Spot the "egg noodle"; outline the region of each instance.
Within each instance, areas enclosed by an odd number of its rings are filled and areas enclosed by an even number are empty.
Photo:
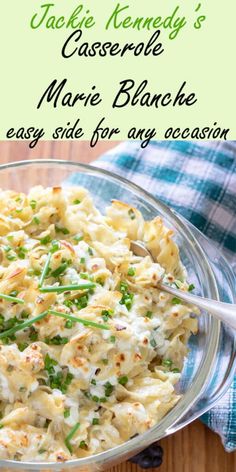
[[[172,238],[173,232],[166,228],[159,217],[145,222],[139,210],[119,201],[112,201],[104,216],[97,210],[88,191],[81,187],[45,188],[39,186],[31,189],[28,195],[11,191],[0,191],[0,435],[0,458],[21,461],[63,461],[89,456],[116,446],[154,426],[180,399],[174,388],[180,378],[190,333],[197,333],[197,320],[191,316],[196,309],[157,289],[156,284],[161,279],[186,291],[194,288],[186,282],[186,272],[180,261],[178,248]],[[137,257],[130,249],[131,240],[143,241],[153,257]]]

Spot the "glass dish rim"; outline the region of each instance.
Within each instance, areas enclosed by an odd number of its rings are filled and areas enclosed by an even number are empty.
[[[145,444],[150,443],[149,438],[152,437],[152,440],[157,440],[168,433],[168,429],[173,427],[187,412],[198,400],[207,383],[211,369],[214,364],[215,359],[219,342],[220,330],[221,322],[211,318],[211,338],[207,349],[205,358],[202,363],[201,368],[201,373],[196,375],[191,386],[183,396],[175,407],[167,413],[159,423],[144,433],[120,445],[89,457],[70,460],[64,463],[52,462],[22,462],[11,460],[0,460],[0,465],[7,467],[41,470],[50,468],[55,470],[63,468],[78,467],[86,466],[95,462],[98,464],[113,459],[115,455],[122,456],[138,448],[141,442]],[[149,202],[154,207],[160,208],[164,214],[175,221],[176,225],[184,231],[184,237],[194,244],[194,249],[201,257],[209,276],[210,288],[214,295],[215,299],[219,299],[218,289],[213,271],[209,263],[205,252],[201,247],[189,227],[186,226],[177,213],[157,198],[152,196],[151,194],[137,185],[114,173],[95,166],[76,162],[59,159],[43,159],[24,160],[12,162],[4,164],[0,164],[0,178],[1,176],[1,171],[11,168],[16,168],[33,165],[46,166],[44,165],[66,166],[87,172],[94,172],[110,178],[123,185],[127,186],[129,190],[139,194],[145,201]],[[160,430],[158,435],[155,431]],[[196,393],[194,391],[197,386]]]

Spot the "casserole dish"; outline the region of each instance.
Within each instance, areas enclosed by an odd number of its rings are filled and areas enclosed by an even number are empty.
[[[140,210],[145,219],[151,219],[158,215],[162,217],[166,225],[174,229],[176,242],[180,249],[181,260],[187,268],[189,279],[194,283],[197,293],[206,297],[230,302],[234,302],[234,295],[235,277],[225,259],[221,256],[210,242],[190,224],[165,205],[140,188],[110,173],[93,167],[65,161],[47,160],[37,160],[14,163],[0,166],[0,187],[4,190],[9,189],[26,192],[32,187],[36,185],[50,186],[81,185],[87,188],[92,195],[97,206],[102,212],[112,199],[122,200],[132,205]],[[134,438],[119,446],[87,458],[70,461],[63,463],[28,463],[13,461],[0,461],[1,470],[12,470],[16,468],[23,470],[101,470],[116,464],[136,454],[153,442],[176,431],[189,423],[213,406],[226,391],[232,380],[235,367],[235,338],[233,333],[218,321],[203,312],[199,319],[199,331],[197,336],[191,337],[189,344],[190,351],[184,367],[178,389],[182,397],[175,407],[156,425],[145,433]],[[220,366],[220,377],[218,372]],[[217,382],[215,375],[217,371]]]

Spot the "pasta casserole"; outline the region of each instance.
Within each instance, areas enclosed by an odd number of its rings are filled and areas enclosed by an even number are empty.
[[[11,191],[0,191],[0,435],[0,458],[21,461],[50,461],[60,462],[92,455],[121,444],[155,425],[178,401],[180,397],[175,387],[180,378],[190,333],[197,333],[197,319],[191,315],[198,310],[157,289],[157,284],[161,279],[183,290],[192,290],[193,286],[187,282],[187,274],[180,260],[179,252],[171,230],[165,227],[160,217],[145,222],[139,210],[115,199],[102,215],[96,207],[88,191],[80,186],[45,188],[39,186],[31,189],[28,195]],[[153,257],[139,257],[131,252],[131,241],[143,241]]]

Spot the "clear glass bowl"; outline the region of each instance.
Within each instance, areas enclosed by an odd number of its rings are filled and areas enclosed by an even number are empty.
[[[14,163],[0,166],[0,188],[26,192],[34,185],[52,186],[83,185],[90,191],[98,207],[102,212],[112,199],[120,199],[137,207],[142,213],[145,219],[151,219],[159,214],[167,225],[175,230],[175,238],[181,253],[181,258],[188,271],[189,278],[194,284],[198,293],[206,297],[230,302],[234,302],[235,277],[226,261],[215,248],[198,230],[168,207],[137,186],[111,173],[93,167],[60,160],[33,160]],[[20,469],[33,471],[46,469],[51,470],[63,470],[68,468],[76,470],[101,470],[127,459],[146,447],[153,442],[169,434],[173,433],[198,417],[214,405],[226,391],[232,380],[236,362],[235,355],[235,338],[232,332],[218,321],[206,313],[202,313],[199,319],[199,331],[197,335],[191,337],[189,342],[190,352],[186,360],[181,380],[178,387],[183,396],[176,406],[155,426],[143,434],[119,446],[102,453],[83,459],[74,460],[63,464],[57,463],[26,463],[14,461],[0,461],[0,467],[4,470]],[[220,364],[220,378],[218,370]]]

